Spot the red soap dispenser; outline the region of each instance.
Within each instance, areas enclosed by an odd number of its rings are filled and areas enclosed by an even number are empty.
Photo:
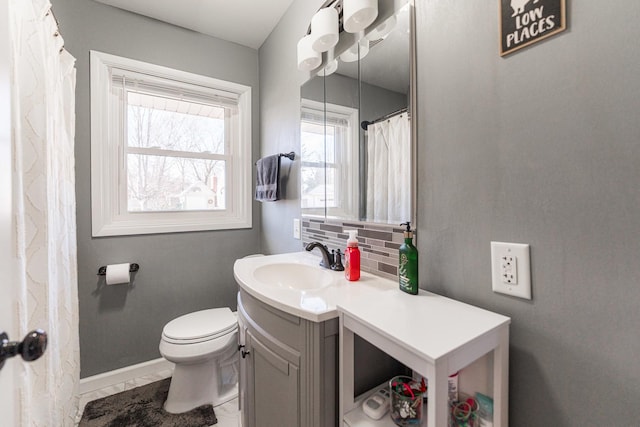
[[[345,276],[347,280],[351,281],[355,281],[359,280],[360,276],[360,250],[359,252],[357,237],[356,239],[357,230],[348,230],[349,238],[347,242],[347,247],[345,253]]]

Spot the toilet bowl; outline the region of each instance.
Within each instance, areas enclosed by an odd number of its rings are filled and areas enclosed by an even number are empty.
[[[162,357],[175,364],[168,395],[164,408],[168,413],[182,413],[205,404],[220,405],[236,397],[238,389],[238,363],[237,342],[238,326],[236,314],[226,307],[199,311],[181,316],[171,321],[164,327],[159,347]]]

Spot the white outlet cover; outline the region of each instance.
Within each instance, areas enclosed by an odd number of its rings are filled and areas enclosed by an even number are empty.
[[[491,242],[491,256],[492,286],[493,292],[501,293],[512,296],[532,300],[531,291],[530,256],[530,249],[528,244],[497,242]],[[505,257],[515,257],[515,272],[516,276],[512,284],[504,280],[502,271]]]
[[[301,239],[301,226],[300,219],[296,218],[294,218],[293,221],[293,235],[294,239]]]

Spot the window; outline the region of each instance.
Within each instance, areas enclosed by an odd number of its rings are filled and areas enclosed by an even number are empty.
[[[251,89],[245,86],[102,53],[91,51],[91,65],[92,129],[91,133],[92,205],[92,236],[103,236],[243,228],[251,228],[251,134],[250,105]]]
[[[301,202],[302,212],[307,215],[317,215],[325,217],[336,217],[358,219],[358,142],[357,109],[303,99],[302,104],[301,131],[301,166],[302,198]]]

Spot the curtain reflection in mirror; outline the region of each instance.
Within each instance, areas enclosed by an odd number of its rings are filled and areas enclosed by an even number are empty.
[[[403,113],[369,125],[367,131],[366,139],[367,147],[367,208],[366,221],[397,223],[411,217],[411,150],[410,121],[408,113]]]

